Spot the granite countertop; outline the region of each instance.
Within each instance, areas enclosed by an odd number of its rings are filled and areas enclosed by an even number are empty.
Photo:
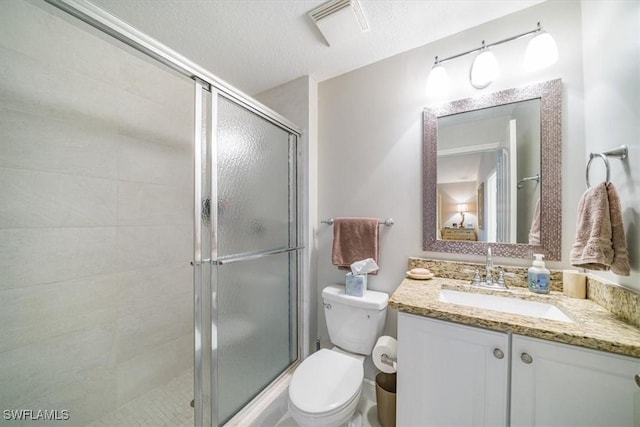
[[[606,309],[589,299],[578,299],[567,297],[561,292],[554,291],[545,295],[531,293],[527,288],[511,287],[507,291],[486,289],[470,285],[468,281],[436,277],[430,280],[421,280],[405,279],[389,299],[389,306],[402,312],[464,324],[498,331],[507,332],[629,356],[640,357],[640,329],[618,319]],[[530,317],[484,309],[440,302],[439,297],[441,289],[446,289],[511,297],[553,304],[572,319],[575,323],[570,323]]]

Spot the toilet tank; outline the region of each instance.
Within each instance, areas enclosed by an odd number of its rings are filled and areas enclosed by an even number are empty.
[[[322,292],[325,316],[330,339],[333,344],[350,352],[366,355],[370,355],[374,345],[381,334],[385,324],[388,301],[389,297],[386,293],[367,290],[363,297],[350,296],[345,294],[345,287],[341,285],[331,285],[324,288]]]

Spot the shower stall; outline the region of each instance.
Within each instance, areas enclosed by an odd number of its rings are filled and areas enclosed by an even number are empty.
[[[0,3],[0,410],[0,425],[152,425],[157,426],[224,425],[294,365],[300,358],[300,269],[301,249],[299,180],[300,134],[293,124],[172,51],[88,3],[71,0],[15,0]]]

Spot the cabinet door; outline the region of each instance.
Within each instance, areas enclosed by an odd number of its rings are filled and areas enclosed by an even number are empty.
[[[621,356],[582,348],[514,335],[512,341],[513,361],[512,365],[511,426],[560,426],[565,427],[582,426],[640,426],[640,387],[635,384],[634,376],[640,373],[640,359]]]
[[[407,314],[399,313],[398,323],[397,426],[506,426],[508,369],[509,359],[508,336],[505,334]]]

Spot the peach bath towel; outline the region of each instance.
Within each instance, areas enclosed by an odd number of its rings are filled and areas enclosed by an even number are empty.
[[[378,263],[379,253],[379,218],[336,218],[333,227],[333,236],[332,263],[342,270],[350,270],[350,265],[354,262],[369,258],[373,258],[376,263]],[[378,274],[376,271],[368,274]]]
[[[578,205],[578,218],[575,241],[570,254],[570,262],[574,266],[592,270],[612,270],[615,274],[624,275],[629,275],[630,271],[619,198],[613,184],[603,182],[585,191]]]
[[[617,275],[626,276],[630,276],[630,267],[622,214],[622,210],[620,200],[615,186],[610,182],[607,186],[607,191],[610,213],[613,254],[613,260],[611,263],[611,271]]]

